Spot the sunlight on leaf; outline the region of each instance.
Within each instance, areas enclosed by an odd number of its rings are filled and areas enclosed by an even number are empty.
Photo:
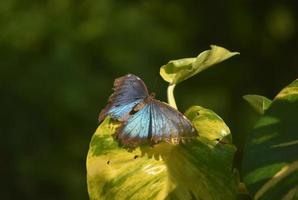
[[[288,101],[295,101],[293,102],[297,101],[298,91],[298,79],[297,79],[285,88],[279,93],[278,94],[275,98],[276,100],[281,99],[279,100],[286,99]]]
[[[225,123],[216,113],[209,109],[204,108],[200,106],[193,106],[187,110],[185,114],[192,122],[194,126],[198,132],[200,137],[203,137],[209,139],[207,140],[216,141],[221,141],[227,143],[232,143],[232,139],[229,128],[228,127]]]
[[[160,69],[160,75],[161,75],[163,79],[171,84],[177,84],[187,79],[208,68],[229,58],[240,53],[236,52],[231,52],[224,48],[215,45],[211,45],[211,50],[207,50],[198,55],[196,58],[187,58],[176,60],[169,61],[166,65],[163,65]]]
[[[99,199],[110,200],[126,199],[137,200],[149,199],[160,200],[166,199],[189,200],[195,199],[216,200],[236,199],[238,181],[232,167],[233,159],[236,148],[231,143],[221,143],[213,141],[203,137],[198,137],[194,140],[175,145],[163,142],[152,147],[147,146],[143,146],[130,152],[118,145],[113,136],[118,125],[107,118],[98,128],[92,138],[87,158],[87,176],[88,190],[90,198],[95,200]],[[203,119],[192,118],[195,121],[203,120],[210,128],[204,128],[202,124],[198,125],[206,135],[209,129],[212,133],[212,139],[215,133],[221,133],[223,129],[230,135],[227,127],[221,119],[216,114],[209,110],[198,107],[193,107],[198,109],[202,116],[207,116]],[[215,124],[214,128],[208,125]]]
[[[163,160],[149,159],[145,156],[142,156],[142,152],[138,149],[132,152],[130,152],[118,146],[118,144],[114,139],[112,135],[115,131],[116,125],[107,118],[98,128],[92,138],[87,158],[87,174],[88,190],[90,199],[104,199],[108,200],[129,199],[141,200],[142,199],[164,199],[167,194],[166,192],[168,188],[166,184],[167,178],[167,174],[166,167]]]

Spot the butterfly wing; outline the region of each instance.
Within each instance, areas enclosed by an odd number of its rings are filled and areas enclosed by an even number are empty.
[[[110,96],[108,104],[101,112],[99,116],[99,122],[101,122],[107,115],[111,115],[112,118],[118,120],[124,120],[128,113],[132,110],[134,106],[141,102],[148,96],[148,92],[146,87],[143,81],[138,77],[134,75],[130,74],[126,75],[119,78],[118,78],[114,81],[113,94]]]
[[[182,114],[178,111],[166,104],[155,99],[151,99],[145,106],[132,116],[117,130],[117,138],[125,145],[134,147],[142,143],[146,143],[147,142],[153,144],[157,143],[163,140],[169,142],[173,142],[177,143],[182,139],[194,137],[196,133],[190,121]]]
[[[121,143],[127,146],[135,147],[139,144],[142,143],[147,140],[150,133],[150,123],[151,125],[150,118],[150,105],[145,105],[144,107],[133,115],[121,126],[119,128],[116,133],[117,138],[119,139]]]
[[[192,138],[197,135],[195,130],[193,127],[191,122],[181,113],[172,107],[167,104],[157,100],[153,99],[150,106],[151,106],[151,139],[155,144],[159,141],[164,140],[168,142],[179,142],[181,139]]]

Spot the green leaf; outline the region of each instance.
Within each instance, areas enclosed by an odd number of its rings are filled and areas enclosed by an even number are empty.
[[[211,142],[203,138],[199,138],[190,143],[181,144],[173,148],[168,156],[164,158],[167,168],[171,184],[176,185],[176,187],[171,191],[169,191],[168,199],[193,199],[216,200],[224,200],[228,199],[231,200],[236,199],[238,182],[232,168],[233,158],[236,149],[233,145],[218,143],[215,146],[213,141]]]
[[[111,119],[106,119],[98,128],[92,138],[87,158],[87,174],[88,192],[91,200],[95,200],[104,199],[108,200],[129,199],[135,200],[148,199],[163,199],[167,194],[167,186],[165,185],[167,178],[167,173],[165,164],[163,160],[149,159],[141,154],[140,149],[130,152],[118,146],[118,144],[114,139],[112,135],[117,127],[118,126],[109,120]]]
[[[295,81],[282,90],[275,98],[272,102],[269,108],[264,115],[260,117],[252,131],[248,136],[243,158],[243,170],[244,180],[249,190],[255,199],[269,200],[274,199],[297,199],[298,195],[298,128],[297,124],[298,114],[298,80]]]
[[[264,114],[264,112],[268,109],[272,102],[272,100],[271,100],[266,97],[258,95],[246,95],[242,97],[260,114]]]
[[[236,52],[231,52],[224,48],[215,45],[211,45],[211,50],[207,50],[198,55],[196,58],[187,58],[176,60],[169,61],[166,65],[163,65],[160,69],[160,75],[161,75],[163,79],[171,84],[177,84],[187,79],[208,68],[229,58],[240,53]]]
[[[232,137],[230,133],[230,131],[228,127],[225,123],[216,113],[209,109],[204,108],[200,106],[193,106],[187,110],[185,114],[192,122],[194,126],[199,134],[200,137],[203,137],[211,141],[221,141],[227,143],[232,143]]]
[[[194,199],[215,200],[231,200],[236,199],[237,191],[237,179],[232,169],[233,157],[236,149],[232,144],[209,140],[204,137],[198,137],[194,140],[176,145],[165,143],[158,144],[153,147],[143,146],[131,152],[118,146],[118,143],[114,140],[113,135],[118,125],[107,119],[98,128],[92,138],[87,158],[87,174],[88,190],[90,199],[116,200],[120,199],[139,200],[148,199],[161,200],[165,199],[188,200]],[[227,132],[227,127],[224,123],[220,125],[218,122],[217,115],[212,116],[212,111],[206,109],[206,112],[210,111],[208,119],[194,118],[193,122],[202,120],[211,127],[214,123],[214,127],[209,131],[221,133],[223,128]],[[200,127],[204,133],[208,128],[204,129],[201,123]],[[203,114],[204,109],[200,107],[200,111]],[[192,115],[191,110],[188,114]]]

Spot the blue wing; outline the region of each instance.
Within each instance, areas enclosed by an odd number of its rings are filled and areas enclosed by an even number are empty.
[[[148,92],[146,87],[143,81],[138,77],[134,75],[130,74],[127,75],[119,78],[117,78],[114,82],[114,93],[110,96],[108,104],[101,112],[99,116],[99,120],[100,122],[108,115],[109,115],[114,119],[119,120],[123,120],[127,117],[129,113],[137,104],[141,102],[148,96]]]
[[[153,144],[157,143],[161,141],[166,141],[172,143],[177,143],[182,139],[194,137],[196,133],[190,121],[182,114],[178,111],[166,104],[155,99],[151,99],[145,106],[136,113],[129,118],[127,122],[122,125],[117,131],[117,137],[123,145],[134,147],[142,143],[148,143]]]
[[[196,132],[191,123],[183,114],[178,111],[167,104],[154,99],[150,104],[151,110],[151,141],[156,143],[162,140],[173,143],[177,143],[182,139],[188,138],[192,138],[196,136]]]
[[[117,131],[117,137],[121,142],[122,144],[135,147],[136,146],[140,143],[146,141],[150,132],[150,105],[145,105],[143,108],[129,118],[127,122],[122,125]]]

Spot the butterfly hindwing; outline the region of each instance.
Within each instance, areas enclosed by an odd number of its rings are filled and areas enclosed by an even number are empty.
[[[184,138],[190,138],[196,135],[195,131],[190,121],[181,113],[167,104],[157,100],[153,99],[151,103],[151,124],[152,128],[151,132],[152,138],[150,139],[156,142],[162,140],[170,141],[172,142],[176,140],[177,141]]]
[[[148,137],[150,133],[150,105],[145,105],[145,106],[129,118],[126,123],[123,124],[117,131],[117,138],[120,140],[122,144],[129,146],[135,146],[143,141],[147,141]]]
[[[101,122],[107,115],[111,115],[112,118],[120,121],[124,119],[133,108],[135,106],[139,103],[143,101],[148,95],[148,92],[146,87],[143,81],[138,77],[134,75],[130,74],[128,74],[128,75],[117,78],[114,82],[114,93],[110,96],[108,105],[102,110],[99,116],[99,121]]]

